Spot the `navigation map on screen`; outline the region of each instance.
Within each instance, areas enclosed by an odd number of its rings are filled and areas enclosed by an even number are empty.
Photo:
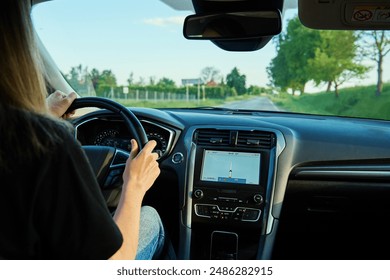
[[[259,184],[260,164],[260,159],[261,155],[258,153],[234,152],[221,151],[205,150],[204,153],[201,175],[201,181],[222,182],[244,184]]]

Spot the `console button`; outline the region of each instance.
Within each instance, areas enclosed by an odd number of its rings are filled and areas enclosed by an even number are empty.
[[[236,207],[224,206],[218,207],[221,208],[219,209],[223,211],[234,212],[234,211]]]
[[[232,214],[231,212],[221,212],[220,215],[220,219],[223,220],[229,220],[231,218]]]
[[[257,221],[259,218],[260,214],[260,210],[252,209],[245,209],[247,210],[243,213],[242,220],[243,221]]]
[[[198,205],[197,208],[197,213],[200,215],[207,215],[208,217],[209,213],[209,210],[207,206],[202,205]]]
[[[197,216],[203,217],[210,218],[212,213],[211,212],[211,207],[213,207],[209,205],[197,204],[195,206],[195,212]]]
[[[184,155],[182,153],[178,152],[179,153],[175,153],[172,157],[172,162],[175,164],[181,164],[179,163],[183,162],[184,158]]]
[[[229,206],[222,206],[206,204],[195,204],[195,214],[200,217],[209,218],[216,220],[224,221],[247,222],[255,222],[259,220],[261,214],[261,210],[257,209],[241,207],[236,208]]]
[[[203,198],[204,194],[202,190],[198,189],[196,190],[195,190],[193,194],[195,195],[193,196],[197,199],[199,199]]]
[[[242,208],[238,208],[240,209],[236,209],[238,210],[232,214],[232,216],[233,220],[237,221],[241,221],[243,216],[243,212],[241,211],[237,211]]]
[[[211,216],[212,219],[219,219],[220,217],[220,213],[218,212],[214,212],[216,213],[212,213]]]
[[[263,195],[257,194],[255,196],[254,194],[253,200],[256,204],[260,204],[259,205],[263,203],[264,200],[262,196]]]
[[[237,198],[225,197],[218,197],[218,201],[227,202],[236,202],[238,199]]]

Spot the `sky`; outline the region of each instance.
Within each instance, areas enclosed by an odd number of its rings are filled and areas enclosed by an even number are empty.
[[[206,67],[213,67],[219,70],[222,76],[225,77],[236,66],[240,73],[246,75],[248,85],[266,86],[268,82],[266,69],[272,58],[276,56],[275,45],[270,41],[263,49],[252,52],[226,52],[208,41],[188,40],[183,37],[182,30],[184,17],[193,13],[192,11],[176,11],[159,0],[144,0],[140,1],[128,0],[56,0],[40,4],[33,9],[33,19],[37,32],[59,67],[64,73],[68,73],[71,67],[81,64],[89,69],[96,68],[101,71],[105,69],[111,69],[116,76],[119,85],[125,85],[131,72],[136,82],[142,79],[147,83],[151,78],[158,80],[164,77],[174,80],[177,85],[181,85],[181,79],[192,79],[199,78],[202,69]],[[284,29],[288,19],[296,15],[298,10],[287,10],[284,19]]]

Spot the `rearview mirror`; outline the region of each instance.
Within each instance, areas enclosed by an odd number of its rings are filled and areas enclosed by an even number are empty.
[[[206,39],[211,40],[242,39],[257,38],[265,36],[271,36],[279,34],[282,28],[281,15],[277,9],[272,11],[257,11],[241,12],[225,13],[188,16],[185,20],[183,29],[184,37],[188,39]]]

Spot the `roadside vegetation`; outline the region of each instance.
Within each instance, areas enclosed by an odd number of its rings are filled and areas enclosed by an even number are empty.
[[[276,46],[277,53],[276,57],[272,59],[270,64],[267,69],[272,86],[282,91],[290,91],[293,95],[297,92],[301,94],[305,93],[307,82],[313,82],[317,86],[327,85],[327,92],[333,92],[336,98],[339,96],[340,88],[348,81],[352,79],[363,79],[370,70],[376,70],[377,76],[377,84],[373,94],[380,96],[383,90],[383,65],[385,56],[389,54],[390,50],[390,33],[387,31],[370,31],[360,32],[341,30],[318,30],[306,28],[302,25],[297,16],[289,21],[285,32],[274,38],[274,42]],[[367,60],[375,63],[374,67],[366,65]]]
[[[107,69],[101,71],[95,68],[91,69],[80,64],[80,65],[72,67],[68,73],[63,73],[63,75],[72,87],[82,96],[97,96],[115,99],[132,99],[138,101],[156,102],[157,101],[175,101],[179,100],[192,101],[204,101],[207,99],[224,99],[242,96],[249,94],[257,94],[266,91],[264,88],[256,86],[246,86],[246,76],[240,73],[239,69],[235,67],[225,77],[221,75],[219,70],[213,67],[206,67],[202,69],[197,79],[182,79],[181,84],[177,85],[172,79],[165,77],[158,79],[154,77],[145,78],[141,77],[136,82],[134,79],[134,74],[130,73],[129,77],[125,85],[118,85],[116,76],[111,70]]]
[[[314,94],[307,94],[296,96],[286,93],[282,93],[275,95],[269,95],[270,99],[280,108],[286,111],[302,113],[326,115],[348,116],[353,117],[370,118],[390,120],[390,83],[384,83],[382,92],[380,96],[375,95],[376,89],[376,85],[355,87],[340,89],[338,98],[336,98],[327,92],[323,92]]]
[[[186,101],[185,100],[181,101],[163,101],[165,102],[157,101],[139,101],[128,99],[129,100],[123,99],[113,99],[116,101],[127,107],[135,107],[158,108],[185,108],[206,107],[210,107],[223,106],[225,103],[249,99],[254,97],[254,95],[243,94],[245,95],[227,97],[223,99],[211,99],[211,98],[203,100],[202,99],[198,100]]]
[[[81,65],[71,67],[70,71],[62,74],[81,96],[99,96],[113,99],[129,107],[176,108],[222,106],[226,103],[266,94],[282,109],[293,112],[385,119],[390,120],[390,84],[384,84],[383,60],[390,52],[390,31],[367,31],[363,32],[315,30],[304,27],[296,16],[288,22],[286,31],[272,39],[277,51],[267,68],[269,82],[265,87],[247,85],[246,76],[235,66],[225,77],[216,67],[208,66],[201,69],[197,79],[182,79],[180,86],[168,77],[157,78],[153,76],[135,78],[131,71],[125,84],[118,84],[115,74],[109,69],[100,70]],[[348,88],[343,88],[348,81],[365,78],[369,71],[376,71],[376,85]],[[327,88],[323,93],[310,94],[306,92],[308,83]]]
[[[381,97],[374,94],[376,90],[376,85],[353,87],[340,89],[338,99],[326,91],[318,93],[299,95],[293,95],[285,92],[277,94],[261,94],[272,100],[276,106],[285,111],[310,114],[327,115],[355,117],[362,118],[368,118],[390,120],[390,83],[384,83]],[[260,94],[252,95],[247,94],[223,99],[209,99],[197,101],[177,101],[165,102],[141,101],[118,99],[115,100],[128,107],[168,108],[184,108],[216,106],[223,106],[224,103],[249,99],[260,96]]]

